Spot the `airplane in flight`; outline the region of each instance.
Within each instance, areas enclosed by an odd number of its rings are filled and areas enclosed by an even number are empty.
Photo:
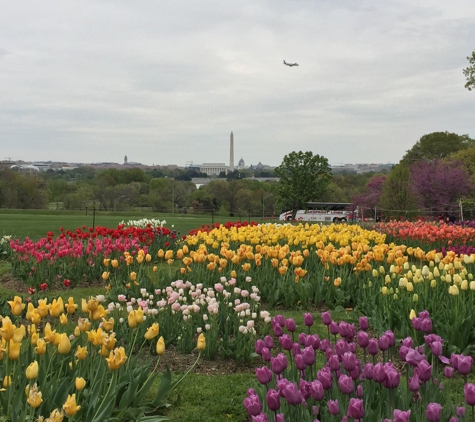
[[[288,66],[291,67],[295,66],[299,66],[298,63],[287,63],[284,59],[283,64]]]

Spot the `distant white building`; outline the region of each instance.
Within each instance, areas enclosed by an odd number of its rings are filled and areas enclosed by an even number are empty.
[[[208,175],[218,175],[222,172],[228,173],[229,169],[229,165],[228,167],[225,163],[205,163],[200,166],[200,171],[201,173],[205,173]]]

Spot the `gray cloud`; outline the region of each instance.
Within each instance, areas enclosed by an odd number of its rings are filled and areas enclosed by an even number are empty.
[[[121,161],[126,153],[131,161],[159,164],[194,162],[227,161],[230,130],[235,133],[235,154],[250,163],[264,162],[275,165],[291,150],[309,150],[327,157],[330,162],[396,162],[423,134],[444,130],[475,136],[474,95],[465,89],[462,71],[473,48],[475,11],[470,0],[408,2],[399,0],[350,2],[344,1],[281,0],[210,2],[101,1],[39,2],[6,2],[0,17],[0,143],[3,158],[94,162],[101,161]],[[300,63],[298,69],[282,66],[283,59]]]

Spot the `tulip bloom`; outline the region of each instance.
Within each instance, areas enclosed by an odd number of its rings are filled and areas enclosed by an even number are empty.
[[[30,364],[27,368],[26,371],[26,375],[27,379],[31,380],[37,377],[39,366],[38,368],[38,363],[36,360]]]
[[[75,357],[79,360],[84,360],[86,357],[88,353],[87,348],[87,346],[81,347],[82,346],[77,346],[77,349],[75,353]]]
[[[467,405],[471,406],[475,406],[475,384],[467,383],[464,388],[465,402],[466,400]]]
[[[110,352],[109,357],[105,359],[107,361],[108,367],[108,368],[112,370],[116,370],[120,368],[126,361],[127,360],[127,356],[125,354],[125,350],[123,347],[119,347]]]
[[[77,395],[73,394],[72,395],[68,395],[68,397],[65,403],[62,408],[65,412],[67,416],[74,416],[81,408],[81,406],[78,406],[76,402],[76,396]]]
[[[9,317],[4,317],[2,320],[2,328],[0,328],[0,334],[2,338],[6,341],[8,341],[12,339],[14,335],[14,332],[15,328],[11,321]]]
[[[11,360],[16,360],[19,358],[20,354],[21,343],[16,343],[12,340],[10,340],[9,343],[8,353],[10,361]]]
[[[73,297],[69,297],[68,299],[68,303],[65,306],[68,314],[72,315],[73,314],[74,314],[78,306],[78,305],[74,303],[74,301]]]
[[[15,296],[13,300],[14,301],[7,301],[10,306],[12,315],[17,316],[21,315],[22,312],[26,305],[23,302],[22,304],[22,300],[19,296]]]
[[[80,391],[85,387],[86,383],[85,379],[81,377],[77,377],[75,380],[75,388],[79,391]]]
[[[152,326],[150,326],[144,336],[146,340],[150,340],[157,336],[159,333],[159,327],[158,323],[153,323]]]
[[[61,334],[60,335],[60,341],[58,345],[58,352],[61,354],[68,354],[71,348],[71,344],[68,335],[64,333],[63,333]]]
[[[206,347],[206,341],[205,337],[203,333],[201,333],[198,338],[197,345],[197,349],[200,351],[204,350]]]
[[[439,422],[441,418],[442,406],[438,403],[429,403],[426,409],[426,416],[429,422]]]
[[[159,355],[163,354],[165,351],[165,345],[164,338],[161,336],[158,340],[156,346],[156,353]]]
[[[42,393],[38,391],[37,384],[35,383],[28,391],[28,397],[27,402],[31,407],[36,408],[40,406],[43,401],[42,397]]]

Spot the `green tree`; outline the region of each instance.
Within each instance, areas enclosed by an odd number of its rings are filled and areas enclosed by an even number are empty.
[[[410,168],[402,162],[393,168],[387,177],[383,185],[379,204],[386,216],[398,218],[399,217],[407,217],[414,214],[417,207],[417,198],[410,186],[411,181],[410,176]]]
[[[411,149],[407,151],[401,161],[410,166],[414,161],[426,160],[424,161],[431,161],[444,158],[455,152],[466,149],[475,145],[475,140],[471,139],[468,135],[458,135],[454,133],[451,133],[447,132],[436,132],[424,135],[420,139]]]
[[[273,185],[272,189],[279,205],[288,210],[292,210],[294,215],[298,209],[306,209],[306,203],[312,201],[316,201],[322,198],[332,177],[331,169],[326,158],[317,154],[315,156],[311,151],[303,152],[302,151],[296,152],[294,151],[284,157],[282,163],[274,171],[277,176],[280,177],[280,181]]]
[[[475,88],[475,51],[473,51],[471,56],[468,56],[467,59],[469,61],[470,65],[466,68],[463,71],[467,81],[465,85],[465,89],[466,88],[470,91]]]

